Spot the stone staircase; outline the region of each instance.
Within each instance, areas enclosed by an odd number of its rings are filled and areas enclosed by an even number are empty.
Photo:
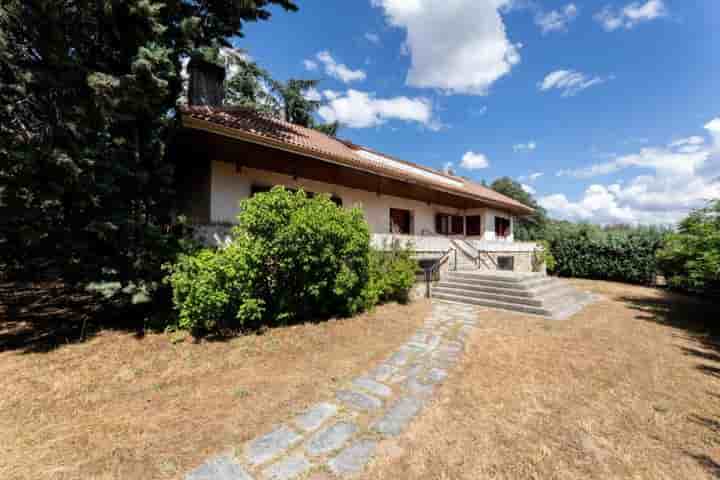
[[[542,316],[554,319],[565,319],[576,313],[593,300],[592,295],[579,291],[563,280],[539,274],[523,274],[512,272],[457,271],[447,273],[439,283],[432,288],[432,295],[434,299],[488,307]]]

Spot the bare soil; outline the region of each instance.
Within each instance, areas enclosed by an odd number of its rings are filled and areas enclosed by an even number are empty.
[[[463,361],[440,390],[433,403],[400,438],[381,443],[381,454],[363,478],[370,479],[608,479],[707,479],[720,477],[720,344],[707,327],[720,322],[720,307],[717,300],[703,300],[652,289],[605,282],[573,281],[577,286],[605,296],[568,321],[555,322],[491,310],[483,311]]]
[[[178,479],[209,457],[238,447],[321,399],[330,398],[337,384],[344,383],[385,358],[414,332],[430,313],[428,300],[405,305],[386,305],[359,317],[268,330],[263,334],[196,343],[170,334],[137,335],[131,329],[93,331],[89,341],[76,342],[80,321],[54,315],[60,307],[34,306],[0,306],[0,479]]]

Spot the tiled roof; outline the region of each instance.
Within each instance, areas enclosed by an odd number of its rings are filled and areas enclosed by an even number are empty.
[[[532,213],[532,209],[517,201],[484,186],[460,177],[448,175],[442,172],[409,162],[401,160],[349,142],[339,140],[315,130],[295,125],[249,109],[195,106],[181,108],[184,124],[189,128],[198,128],[197,123],[187,119],[198,120],[229,130],[243,138],[279,148],[286,148],[324,160],[341,163],[353,168],[357,168],[401,180],[408,181],[446,192],[459,194],[501,206],[522,213]]]

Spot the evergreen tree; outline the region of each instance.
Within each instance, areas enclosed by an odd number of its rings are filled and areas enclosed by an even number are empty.
[[[516,200],[523,204],[535,209],[535,213],[529,216],[520,218],[516,225],[514,233],[516,240],[523,241],[539,240],[543,238],[543,232],[548,222],[547,212],[543,207],[538,204],[531,194],[525,191],[520,183],[508,177],[503,177],[496,180],[491,184],[490,188],[500,193]]]
[[[67,281],[88,281],[104,277],[126,282],[155,278],[174,244],[168,230],[172,211],[172,167],[165,150],[176,123],[175,107],[182,91],[181,60],[210,48],[229,46],[228,38],[242,34],[243,22],[269,19],[273,3],[291,11],[297,8],[291,0],[220,0],[211,2],[135,0],[4,0],[0,5],[0,229],[0,269],[28,274],[51,270]]]
[[[337,122],[326,124],[317,123],[313,114],[321,107],[321,102],[307,98],[308,90],[316,88],[319,80],[290,79],[286,82],[274,80],[267,71],[258,66],[255,62],[240,58],[231,60],[229,67],[232,74],[226,83],[226,101],[228,105],[252,108],[260,112],[267,113],[297,125],[318,130],[328,135],[335,136],[339,127]]]

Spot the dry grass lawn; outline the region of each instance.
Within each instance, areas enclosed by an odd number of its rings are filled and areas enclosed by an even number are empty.
[[[384,358],[416,330],[429,313],[429,301],[420,301],[408,306],[389,305],[352,319],[274,329],[260,336],[253,335],[224,341],[174,344],[169,335],[147,335],[140,339],[130,333],[103,331],[84,343],[47,347],[48,325],[28,329],[28,325],[7,318],[9,309],[0,307],[0,376],[3,385],[0,397],[0,480],[29,479],[177,479],[212,455],[237,447],[319,400],[331,397],[335,385],[349,380]]]
[[[720,306],[716,302],[702,301],[646,288],[602,282],[575,281],[581,287],[601,294],[605,298],[568,321],[552,322],[494,311],[484,311],[464,360],[440,391],[431,407],[398,439],[382,443],[382,454],[364,479],[423,479],[706,479],[720,477],[720,344],[702,333],[704,325],[720,322]]]

